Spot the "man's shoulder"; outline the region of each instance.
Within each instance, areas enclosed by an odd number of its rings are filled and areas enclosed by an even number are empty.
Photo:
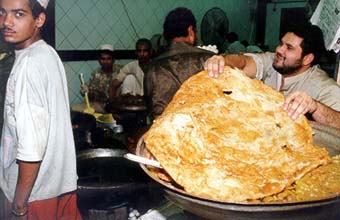
[[[21,60],[14,65],[25,65],[28,69],[28,67],[32,67],[45,70],[49,69],[58,70],[62,66],[62,62],[55,50],[44,41],[43,40],[39,40],[28,47],[24,49],[17,51],[16,52],[16,60]]]
[[[54,55],[55,50],[49,45],[44,41],[42,40],[40,40],[34,43],[26,49],[28,53],[29,51],[30,55],[41,56],[46,56],[48,54],[52,54]]]
[[[113,70],[117,70],[121,69],[124,65],[114,63],[113,66]]]
[[[138,66],[138,60],[134,60],[124,65],[123,68],[126,67],[133,67],[131,66],[135,67],[133,66]]]
[[[17,55],[18,58],[22,59],[26,59],[28,60],[27,64],[38,64],[39,66],[48,65],[57,65],[61,62],[60,58],[54,49],[44,41],[43,40],[39,40],[28,47],[22,50],[16,51]]]
[[[254,57],[259,57],[268,59],[272,59],[272,61],[275,57],[275,53],[273,52],[246,52],[248,53],[244,53],[244,55]]]
[[[311,81],[315,84],[324,84],[322,83],[329,84],[336,84],[336,81],[332,78],[329,75],[329,74],[318,65],[315,65],[310,68],[310,73],[308,74],[309,78],[308,76],[309,81]]]
[[[165,51],[159,55],[155,58],[154,59],[155,62],[162,60],[170,59],[172,57],[178,56],[177,57],[181,56],[185,57],[189,56],[194,57],[210,57],[214,55],[214,53],[210,51],[196,47],[183,43],[176,43],[174,44],[173,44]]]

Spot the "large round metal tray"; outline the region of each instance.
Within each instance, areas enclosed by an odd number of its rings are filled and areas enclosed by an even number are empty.
[[[177,186],[162,180],[151,171],[149,167],[141,165],[142,169],[154,180],[163,185],[166,197],[180,207],[190,212],[208,219],[217,220],[225,219],[226,220],[252,220],[256,219],[261,220],[323,220],[340,220],[340,196],[337,195],[319,200],[306,201],[300,202],[272,203],[262,203],[258,204],[252,203],[235,203],[219,202],[203,198],[196,197],[189,194]],[[314,134],[314,140],[317,145],[321,147],[325,147],[330,153],[332,155],[340,154],[340,130],[328,127],[315,122],[311,122]],[[136,154],[140,156],[145,156],[149,155],[145,146],[142,137],[137,145]]]

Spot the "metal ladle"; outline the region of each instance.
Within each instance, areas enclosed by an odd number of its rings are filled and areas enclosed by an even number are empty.
[[[130,160],[136,162],[151,166],[158,168],[163,169],[158,161],[153,160],[143,157],[135,155],[130,153],[128,153],[124,154],[124,156],[125,158]]]

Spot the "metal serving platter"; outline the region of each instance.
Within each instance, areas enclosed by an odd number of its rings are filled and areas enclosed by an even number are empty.
[[[178,206],[197,215],[208,219],[217,220],[223,219],[228,220],[286,220],[340,220],[340,196],[336,195],[319,200],[312,200],[300,202],[272,203],[234,203],[220,202],[194,196],[190,195],[179,187],[161,179],[153,172],[151,168],[141,164],[142,169],[154,180],[164,187],[165,195],[169,200],[173,202]],[[314,122],[310,122],[314,132],[314,140],[317,145],[321,147],[325,147],[331,155],[335,155],[340,154],[340,130],[328,127]],[[137,145],[136,154],[139,156],[143,156],[147,157],[149,154],[145,146],[142,137]]]

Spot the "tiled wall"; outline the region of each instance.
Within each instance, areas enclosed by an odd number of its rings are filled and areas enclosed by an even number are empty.
[[[155,34],[162,33],[162,26],[164,18],[168,12],[176,7],[183,6],[192,10],[197,20],[198,29],[206,11],[213,7],[219,7],[225,11],[229,19],[229,31],[234,31],[238,33],[241,39],[246,39],[252,43],[255,36],[254,15],[257,0],[95,0],[57,0],[56,5],[56,48],[59,50],[76,50],[97,49],[102,43],[109,43],[113,44],[115,49],[134,49],[135,41],[140,37],[150,38]],[[80,84],[78,74],[83,71],[86,80],[88,79],[91,71],[99,65],[95,60],[88,62],[66,62],[64,63],[68,79],[71,105],[82,102],[82,98],[79,93],[79,86]],[[117,63],[124,64],[129,60],[116,60]]]

